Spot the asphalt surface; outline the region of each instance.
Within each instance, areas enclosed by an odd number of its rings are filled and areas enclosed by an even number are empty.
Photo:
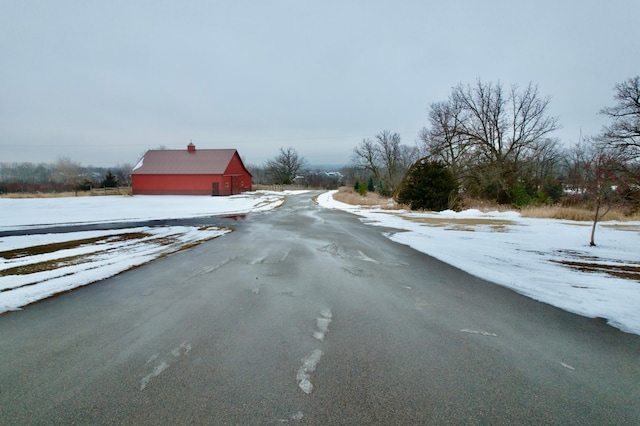
[[[342,425],[493,424],[640,424],[640,337],[607,326],[603,321],[580,317],[532,300],[472,276],[387,239],[382,233],[392,231],[362,224],[355,216],[318,207],[307,194],[289,197],[282,208],[233,220],[233,233],[112,278],[30,306],[23,311],[0,315],[0,424],[235,424],[278,425],[285,424]]]

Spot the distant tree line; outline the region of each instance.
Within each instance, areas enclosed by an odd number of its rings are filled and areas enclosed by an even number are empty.
[[[16,163],[0,163],[0,193],[18,193],[78,191],[85,191],[94,188],[125,186],[130,186],[130,174],[131,166],[127,164],[119,165],[109,168],[90,166],[83,166],[65,157],[59,159],[54,163],[32,163],[28,162]]]

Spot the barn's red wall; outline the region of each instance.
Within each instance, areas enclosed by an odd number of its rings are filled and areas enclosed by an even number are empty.
[[[164,194],[187,195],[212,195],[214,182],[219,184],[219,195],[231,195],[234,189],[233,187],[232,176],[212,175],[132,175],[132,190],[134,195],[159,195]],[[240,162],[240,169],[235,178],[238,182],[235,188],[235,193],[251,190],[251,176],[247,174]],[[233,160],[227,170],[231,169]]]
[[[245,169],[237,152],[236,152],[231,159],[225,171],[225,175],[234,175],[245,174],[247,173]]]

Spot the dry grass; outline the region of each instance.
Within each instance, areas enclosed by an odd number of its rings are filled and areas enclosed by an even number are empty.
[[[585,207],[542,206],[530,206],[521,211],[522,217],[537,218],[547,218],[567,220],[578,221],[593,221],[594,217],[594,211]],[[612,208],[600,221],[636,221],[640,220],[640,214],[628,215],[623,211],[619,209]]]
[[[63,250],[67,250],[89,245],[111,243],[145,238],[151,236],[151,234],[140,232],[127,232],[125,233],[75,240],[61,242],[44,245],[33,246],[0,252],[0,258],[9,259],[13,259],[38,255],[51,253]]]
[[[492,212],[496,211],[501,212],[512,211],[513,209],[510,205],[500,204],[491,201],[474,198],[465,197],[462,202],[463,209],[476,209],[486,213],[487,212]]]
[[[356,192],[352,187],[340,187],[337,193],[332,197],[337,201],[348,204],[372,207],[379,207],[392,210],[405,209],[407,206],[399,205],[391,198],[383,197],[378,194],[373,192],[369,192],[364,196],[362,196]]]
[[[54,198],[77,197],[97,196],[114,195],[131,195],[131,187],[122,187],[120,188],[98,188],[88,191],[83,191],[49,192],[45,193],[41,192],[29,193],[6,193],[0,194],[0,198],[20,199],[31,198]]]
[[[81,197],[92,196],[91,191],[78,191],[77,194],[72,191],[67,192],[63,192],[47,193],[40,192],[32,193],[6,193],[0,194],[0,198],[20,199],[33,198],[55,198],[74,197],[76,196]]]
[[[151,234],[140,232],[131,232],[127,233],[90,238],[28,247],[0,252],[0,258],[9,259],[14,259],[45,254],[54,253],[64,250],[68,250],[90,245],[95,245],[125,241],[140,240],[151,236]],[[0,276],[20,275],[24,275],[47,271],[55,270],[64,267],[92,262],[92,255],[81,254],[71,256],[53,259],[6,269],[0,271]]]
[[[523,217],[534,218],[544,218],[577,221],[592,221],[594,212],[591,208],[577,206],[571,207],[557,206],[553,206],[530,206],[523,209],[520,212]],[[338,201],[348,204],[375,207],[381,207],[386,209],[395,210],[403,209],[410,210],[407,205],[399,205],[392,200],[382,197],[378,194],[369,192],[364,197],[359,195],[352,187],[341,187],[333,197]],[[497,203],[485,200],[465,198],[463,204],[463,209],[475,209],[485,212],[497,211],[500,212],[512,211],[515,209],[511,206]],[[601,221],[640,221],[640,212],[630,215],[622,209],[612,208],[604,217]]]
[[[477,218],[449,218],[427,217],[418,217],[401,215],[404,219],[429,226],[445,227],[446,229],[465,231],[475,231],[477,227],[481,226],[488,227],[495,232],[507,232],[507,226],[517,225],[512,221],[499,219]]]

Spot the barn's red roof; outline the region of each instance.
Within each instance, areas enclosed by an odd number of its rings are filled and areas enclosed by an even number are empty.
[[[178,174],[182,175],[186,174],[190,175],[197,174],[224,174],[237,150],[233,149],[201,149],[195,150],[195,146],[193,150],[149,150],[132,170],[131,175],[155,175]]]

